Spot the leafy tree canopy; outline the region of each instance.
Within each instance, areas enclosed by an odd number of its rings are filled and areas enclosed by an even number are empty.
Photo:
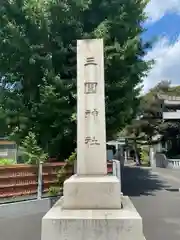
[[[138,109],[139,116],[137,119],[133,120],[132,124],[126,127],[126,134],[127,134],[134,137],[141,137],[144,139],[148,140],[151,145],[152,137],[158,134],[162,134],[165,139],[174,137],[180,134],[180,122],[178,121],[167,121],[163,122],[162,115],[162,101],[160,101],[158,97],[159,95],[176,96],[180,96],[180,86],[171,86],[171,82],[169,81],[161,81],[161,82],[157,84],[154,88],[150,89],[148,93],[141,97],[141,102],[139,106],[139,111]]]
[[[150,45],[141,41],[140,34],[144,31],[142,24],[145,19],[144,9],[148,1],[142,0],[67,0],[1,0],[0,15],[1,28],[0,33],[0,53],[1,95],[0,100],[2,108],[0,110],[6,121],[7,130],[3,134],[11,134],[19,143],[27,136],[29,131],[34,132],[39,145],[52,156],[60,153],[63,158],[70,154],[75,146],[76,136],[76,40],[88,38],[103,38],[105,43],[105,63],[106,107],[107,137],[110,138],[126,125],[135,116],[139,101],[139,96],[142,80],[148,70],[149,64],[142,59],[146,50]]]

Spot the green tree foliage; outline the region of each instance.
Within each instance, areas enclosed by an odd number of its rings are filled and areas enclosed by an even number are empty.
[[[95,38],[103,38],[105,43],[105,63],[106,107],[107,137],[110,138],[127,124],[135,115],[139,101],[138,97],[142,80],[150,64],[142,60],[149,43],[143,43],[139,35],[144,31],[142,24],[145,19],[143,11],[148,1],[142,0],[82,0],[8,0],[1,1],[0,14],[0,70],[2,82],[1,89],[4,93],[1,103],[7,124],[14,138],[20,143],[30,130],[35,133],[38,144],[51,155],[61,155],[62,159],[72,152],[76,143],[76,43],[76,39]]]
[[[155,88],[150,89],[150,91],[141,98],[141,102],[139,108],[139,116],[140,117],[135,120],[133,120],[132,124],[127,127],[126,128],[126,133],[134,137],[138,138],[138,137],[148,141],[150,145],[152,141],[152,137],[156,135],[156,134],[160,134],[163,135],[164,139],[166,139],[177,136],[180,134],[180,125],[179,121],[168,121],[164,122],[162,118],[162,101],[159,100],[158,95],[176,96],[180,96],[180,86],[172,87],[170,82],[168,81],[161,81],[161,82],[154,87]]]
[[[23,159],[25,163],[32,164],[38,164],[39,162],[43,162],[47,160],[48,155],[38,146],[35,134],[31,132],[30,131],[23,141],[22,144],[21,150]]]
[[[12,165],[16,164],[16,161],[13,159],[8,159],[4,158],[3,160],[1,157],[0,162],[0,166],[3,165]]]

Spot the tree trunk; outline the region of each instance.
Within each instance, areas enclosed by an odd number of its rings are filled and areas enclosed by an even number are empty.
[[[134,149],[135,155],[136,165],[140,165],[141,164],[140,161],[138,154],[138,152],[136,140],[134,140]]]

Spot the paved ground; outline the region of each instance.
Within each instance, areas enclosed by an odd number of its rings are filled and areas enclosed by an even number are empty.
[[[0,239],[3,240],[41,240],[41,220],[45,213],[43,212],[44,213],[40,213],[26,216],[13,218],[1,219],[0,217]]]
[[[125,168],[123,176],[124,176],[123,191],[124,195],[129,195],[133,203],[143,219],[144,233],[147,240],[180,240],[180,192],[178,191],[180,187],[180,171],[175,171],[164,169],[157,169],[152,173],[150,169],[146,168],[126,167]]]
[[[169,169],[161,168],[157,168],[153,170],[153,172],[157,172],[161,177],[171,181],[172,179],[175,183],[176,182],[177,187],[179,187],[180,189],[180,169],[178,170]]]
[[[37,194],[32,195],[22,196],[10,198],[0,198],[0,204],[8,203],[21,202],[19,201],[32,200],[37,199]],[[50,194],[46,193],[42,195],[42,199],[43,198],[49,197],[49,195]]]
[[[42,218],[55,202],[58,199],[54,198],[50,198],[52,199],[46,199],[29,201],[25,201],[12,204],[1,204],[0,207],[0,240],[41,240],[41,224]]]
[[[180,187],[180,172],[164,169],[156,169],[154,174],[147,168],[125,167],[123,177],[123,188],[124,195],[129,195],[138,211],[143,218],[144,228],[144,233],[146,237],[146,240],[180,240],[180,192],[178,191]],[[13,216],[9,213],[6,220],[0,216],[0,240],[41,240],[41,220],[45,212],[39,212],[41,213],[20,217]]]

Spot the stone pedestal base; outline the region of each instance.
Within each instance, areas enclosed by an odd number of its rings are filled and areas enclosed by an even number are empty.
[[[142,219],[132,204],[128,197],[122,197],[122,202],[123,208],[116,210],[110,209],[102,210],[66,210],[62,209],[63,201],[62,197],[44,217],[42,221],[42,236],[41,240],[145,240],[144,235],[143,237]]]
[[[80,176],[74,175],[68,179],[64,183],[64,200],[62,208],[69,209],[121,209],[121,200],[120,196],[121,192],[121,187],[120,182],[116,176],[106,176],[108,175],[102,176]]]

